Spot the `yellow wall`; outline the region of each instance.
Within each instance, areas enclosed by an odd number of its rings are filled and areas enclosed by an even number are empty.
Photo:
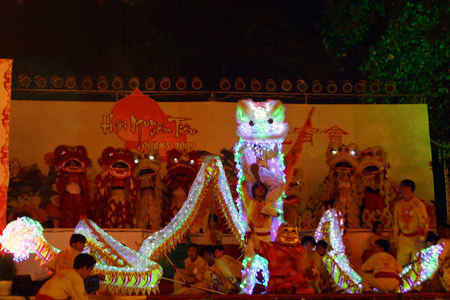
[[[313,194],[329,171],[325,161],[325,152],[329,142],[328,135],[321,133],[335,124],[349,133],[341,139],[344,144],[357,143],[360,150],[377,145],[382,146],[388,154],[388,160],[392,166],[387,175],[397,181],[408,177],[417,183],[417,196],[427,201],[434,199],[432,173],[429,164],[431,158],[427,109],[426,105],[317,105],[313,117],[313,127],[319,130],[313,137],[313,145],[305,143],[299,165],[304,172],[305,196]],[[60,144],[75,145],[84,144],[93,163],[92,173],[97,173],[100,169],[97,163],[103,149],[108,146],[123,147],[124,143],[115,133],[104,134],[101,129],[102,117],[110,113],[115,103],[105,102],[27,101],[16,100],[11,103],[11,127],[10,154],[12,158],[18,158],[22,166],[38,163],[44,174],[48,171],[43,158],[45,153],[51,152]],[[185,117],[193,119],[186,121],[191,127],[198,129],[198,134],[186,136],[187,141],[195,143],[197,149],[218,153],[222,147],[232,148],[237,141],[235,115],[236,103],[198,102],[181,102],[179,103],[160,103],[162,110],[173,117]],[[286,112],[286,120],[292,130],[303,125],[307,114],[312,106],[288,104]],[[291,140],[296,137],[291,134],[285,140]]]

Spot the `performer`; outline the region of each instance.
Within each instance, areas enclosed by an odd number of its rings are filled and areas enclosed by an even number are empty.
[[[134,158],[137,163],[133,171],[133,175],[137,179],[138,189],[136,207],[136,226],[139,228],[149,228],[155,231],[160,230],[162,225],[163,204],[162,195],[163,186],[160,174],[161,164],[161,157],[156,149],[150,149],[148,153],[142,153],[134,152]]]
[[[267,293],[294,293],[298,294],[305,293],[313,293],[314,289],[308,285],[306,274],[309,267],[306,257],[307,255],[305,248],[300,243],[297,228],[282,224],[278,230],[276,242],[266,242],[255,239],[255,248],[256,252],[268,260],[269,265],[270,279],[267,288]]]
[[[375,242],[375,254],[370,257],[362,266],[362,277],[363,291],[372,291],[373,287],[380,291],[395,292],[399,286],[401,282],[399,275],[402,271],[402,267],[392,255],[388,253],[389,249],[389,242],[383,239],[380,239]]]
[[[103,173],[98,174],[96,178],[96,183],[97,189],[95,195],[97,208],[99,212],[98,214],[103,216],[103,226],[107,228],[135,228],[135,218],[137,194],[138,190],[136,180],[133,175],[133,169],[135,165],[132,152],[128,149],[121,148],[107,147],[102,151],[102,162],[108,166],[108,173],[105,177]]]
[[[183,277],[187,282],[188,285],[192,284],[198,286],[206,288],[208,287],[207,283],[204,277],[205,272],[207,267],[207,263],[202,257],[198,256],[198,250],[196,244],[191,244],[187,246],[187,251],[188,257],[184,261],[185,269],[178,269],[181,273]],[[177,271],[174,276],[174,295],[178,295],[201,294],[205,292],[195,287],[183,286],[175,281],[182,281],[181,275]]]
[[[395,204],[394,213],[393,235],[392,240],[397,249],[397,259],[400,264],[404,266],[411,262],[411,256],[417,251],[423,248],[423,243],[426,238],[429,226],[427,211],[424,202],[414,196],[415,184],[412,180],[406,179],[400,182],[400,191],[403,198]]]
[[[439,268],[433,276],[431,280],[431,284],[434,292],[450,292],[450,225],[444,223],[439,225],[441,226],[440,232],[443,237],[437,242],[443,244],[444,249],[439,257]]]
[[[56,186],[59,193],[60,207],[61,213],[59,225],[60,228],[72,228],[76,226],[79,221],[80,217],[88,215],[91,204],[89,192],[89,185],[87,180],[86,169],[91,166],[91,162],[88,157],[86,148],[83,146],[73,146],[61,145],[55,148],[53,163],[58,168],[59,176]]]
[[[203,252],[203,257],[207,263],[207,268],[205,274],[205,278],[208,284],[208,288],[221,292],[230,294],[235,293],[239,293],[241,290],[239,283],[233,275],[227,265],[223,261],[219,259],[214,257],[214,247],[209,245],[204,247]]]
[[[265,197],[267,192],[267,188],[262,182],[258,182],[252,186],[252,197],[244,197],[244,204],[247,208],[249,222],[249,226],[251,230],[256,236],[259,240],[267,242],[272,242],[271,235],[272,217],[262,213],[261,210],[265,203]],[[246,256],[253,256],[254,252],[253,239],[249,239],[246,249]]]
[[[70,272],[73,268],[74,261],[77,256],[81,253],[85,246],[86,242],[86,237],[80,234],[73,234],[70,239],[70,247],[67,249],[60,252],[49,262],[47,267],[58,275],[65,275]]]
[[[51,279],[45,283],[35,296],[36,300],[66,299],[70,298],[74,300],[85,300],[89,299],[85,291],[85,286],[83,280],[89,276],[96,263],[95,259],[91,255],[85,254],[80,254],[75,258],[73,268],[65,275],[56,275]]]

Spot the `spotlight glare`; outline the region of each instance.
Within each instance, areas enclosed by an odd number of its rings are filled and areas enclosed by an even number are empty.
[[[306,92],[307,88],[308,90],[308,85],[303,79],[299,79],[298,81],[297,79],[296,86],[298,91],[302,93]]]
[[[266,82],[265,87],[267,91],[272,92],[276,90],[277,86],[277,85],[274,79],[270,78],[266,80]]]
[[[366,88],[366,81],[364,80],[360,80],[359,82],[355,84],[354,88],[357,94],[358,93],[364,93]]]
[[[92,77],[88,76],[85,76],[82,81],[81,85],[82,89],[87,90],[88,90],[92,89],[93,85],[93,81]]]
[[[343,83],[343,87],[342,88],[345,94],[346,93],[351,93],[353,90],[353,86],[349,80],[345,80]]]
[[[128,85],[131,90],[135,90],[135,89],[139,88],[139,78],[137,77],[133,77],[129,79]]]
[[[108,82],[106,76],[99,76],[98,79],[97,84],[97,88],[100,90],[104,90],[108,89]]]
[[[261,90],[262,85],[261,85],[260,81],[256,79],[252,79],[251,82],[250,86],[252,91],[256,92]]]
[[[112,84],[113,89],[119,90],[120,89],[123,87],[123,81],[121,77],[119,76],[114,76],[112,80],[111,86]]]
[[[65,87],[68,89],[73,89],[75,88],[77,84],[76,79],[74,76],[68,76],[65,82]]]
[[[202,88],[203,84],[200,78],[198,77],[194,77],[192,80],[191,85],[194,90],[198,90]]]
[[[385,90],[387,94],[388,93],[390,94],[395,92],[396,91],[396,87],[394,82],[392,81],[388,82],[385,86]]]
[[[369,87],[370,91],[373,93],[379,93],[381,89],[380,83],[377,79],[376,81],[372,82]]]
[[[221,90],[227,91],[231,88],[231,84],[229,80],[228,79],[228,78],[223,77],[220,81],[219,86]]]
[[[314,80],[312,83],[312,90],[314,93],[318,93],[322,92],[323,88],[323,87],[319,80]]]
[[[282,81],[281,86],[282,90],[286,92],[290,91],[292,88],[292,84],[290,80],[285,79],[285,80]]]
[[[29,76],[22,74],[18,76],[18,83],[19,87],[24,88],[29,88],[31,85],[31,78]]]
[[[234,86],[236,90],[241,91],[245,89],[246,85],[244,79],[242,77],[238,77],[235,82]]]
[[[167,77],[163,77],[160,82],[160,87],[162,90],[166,90],[170,89],[171,85],[171,82],[169,78]]]
[[[50,78],[51,85],[55,88],[57,89],[61,89],[62,88],[64,84],[64,80],[60,77],[55,75],[52,75]]]
[[[145,81],[144,85],[147,90],[154,90],[156,87],[156,82],[154,78],[152,77],[147,77]]]
[[[47,85],[47,80],[43,77],[40,75],[38,75],[34,77],[34,82],[36,87],[40,89],[42,89],[46,87]]]
[[[336,93],[338,89],[338,88],[334,81],[333,80],[329,80],[327,83],[327,92],[330,93]]]

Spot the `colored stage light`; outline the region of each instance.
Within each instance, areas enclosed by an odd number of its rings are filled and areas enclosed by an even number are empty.
[[[194,90],[198,90],[202,88],[203,84],[200,78],[198,77],[194,77],[192,80],[191,85]]]
[[[187,83],[186,84],[186,79],[183,77],[179,77],[176,82],[175,85],[178,90],[182,90],[186,89]]]
[[[318,93],[322,92],[323,88],[323,87],[319,80],[314,80],[312,83],[312,90],[314,93]]]
[[[385,89],[386,93],[394,93],[396,91],[396,87],[394,82],[392,81],[391,81],[385,85]]]
[[[52,75],[50,78],[51,86],[57,89],[58,89],[62,88],[64,84],[64,80],[60,77],[55,75]]]
[[[377,79],[376,81],[372,82],[369,87],[370,91],[373,93],[379,93],[381,89],[380,83]]]
[[[242,77],[238,77],[235,81],[235,82],[234,86],[236,90],[241,91],[245,89],[246,85],[244,79]]]
[[[307,91],[306,90],[308,89],[308,85],[304,80],[301,79],[297,80],[296,85],[297,90],[302,93]]]
[[[106,76],[99,76],[98,79],[97,84],[97,88],[100,90],[104,90],[108,89],[108,82]]]
[[[122,88],[123,86],[123,81],[121,77],[119,76],[114,76],[112,80],[112,84],[111,82],[112,88],[117,90]]]
[[[274,79],[270,78],[271,79],[267,79],[266,82],[265,87],[267,91],[272,92],[276,90],[277,86],[276,81],[275,83]]]
[[[46,87],[47,85],[47,79],[46,79],[40,75],[38,75],[34,77],[34,79],[35,87],[36,87],[40,89],[42,89]]]
[[[82,81],[81,85],[82,89],[87,90],[88,90],[92,89],[93,85],[93,81],[92,77],[88,76],[85,76]]]
[[[338,89],[338,88],[334,81],[333,80],[329,80],[327,83],[327,92],[330,93],[336,93]]]
[[[145,81],[144,85],[147,90],[154,90],[156,87],[156,82],[154,78],[152,77],[147,77]]]
[[[65,83],[65,87],[68,89],[73,89],[75,88],[77,84],[76,79],[74,76],[68,76],[66,79]]]
[[[170,89],[171,85],[171,82],[169,78],[167,77],[163,77],[160,82],[160,87],[162,90],[166,90]]]
[[[343,87],[342,88],[345,94],[346,93],[351,93],[353,90],[353,86],[349,80],[345,80],[343,83]]]
[[[285,80],[282,81],[281,86],[282,90],[286,92],[290,91],[292,88],[292,84],[290,80],[285,79]]]
[[[360,80],[359,82],[355,84],[354,88],[355,88],[356,93],[364,93],[366,88],[366,81],[364,80]]]
[[[255,79],[253,79],[251,80],[251,84],[250,86],[252,91],[256,92],[261,90],[262,86],[259,80]]]
[[[21,88],[29,88],[31,84],[31,78],[29,76],[22,74],[18,76],[18,86]]]
[[[139,78],[137,77],[133,77],[129,79],[128,85],[131,90],[135,90],[135,89],[139,88]]]
[[[221,79],[219,85],[220,89],[226,91],[230,89],[231,88],[231,84],[229,80],[225,77]]]

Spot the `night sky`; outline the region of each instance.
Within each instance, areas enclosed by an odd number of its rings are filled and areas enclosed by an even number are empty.
[[[25,0],[20,4],[14,0],[6,0],[0,15],[0,57],[14,59],[13,80],[20,74],[26,74],[32,77],[39,74],[49,77],[56,74],[64,78],[71,74],[77,77],[106,75],[109,79],[116,75],[126,78],[133,76],[144,78],[148,76],[159,78],[166,76],[171,78],[199,76],[204,82],[205,87],[216,88],[221,77],[235,78],[241,76],[248,80],[254,77],[264,82],[268,77],[277,80],[289,79],[294,82],[300,78],[310,81],[317,79],[324,81],[328,80],[359,79],[360,75],[348,64],[337,64],[332,55],[326,54],[321,41],[321,1],[234,1],[137,1],[136,5],[124,4],[117,0],[104,0],[101,6],[97,0]]]

